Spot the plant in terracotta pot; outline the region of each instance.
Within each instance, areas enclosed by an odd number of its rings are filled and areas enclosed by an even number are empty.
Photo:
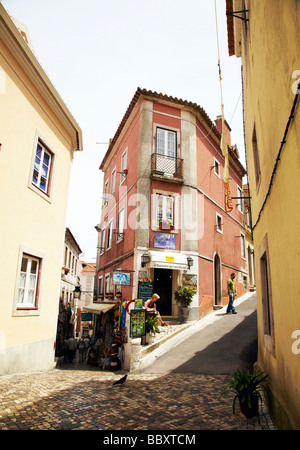
[[[233,400],[233,413],[235,414],[236,399],[238,399],[241,411],[248,419],[258,415],[258,405],[259,399],[262,403],[261,389],[265,387],[268,375],[259,369],[252,373],[248,370],[246,372],[240,369],[232,373],[232,378],[219,397],[222,397],[226,392],[231,391],[235,394]]]

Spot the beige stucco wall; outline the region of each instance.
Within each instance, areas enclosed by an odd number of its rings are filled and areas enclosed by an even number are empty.
[[[0,103],[1,150],[0,155],[0,241],[1,255],[0,259],[1,287],[0,302],[1,306],[0,325],[0,374],[51,368],[54,363],[54,346],[56,330],[62,257],[65,226],[65,218],[72,153],[71,137],[67,132],[29,78],[4,44],[0,41],[0,72],[1,76]],[[42,271],[40,283],[41,288],[39,298],[40,310],[38,315],[15,316],[13,310],[20,253],[22,247],[33,254],[42,257]],[[42,138],[54,155],[54,162],[50,197],[48,199],[31,189],[33,155],[35,154],[37,137]]]
[[[267,203],[256,227],[258,215],[266,196],[275,162],[290,114],[295,95],[293,88],[295,71],[300,70],[300,43],[299,38],[300,16],[300,5],[298,1],[290,0],[279,2],[265,0],[260,2],[249,1],[249,21],[247,34],[243,34],[244,43],[242,56],[245,94],[245,125],[252,214],[252,222],[255,227],[254,235],[257,290],[258,300],[259,364],[269,375],[270,387],[272,394],[272,409],[279,427],[289,427],[300,428],[300,354],[292,351],[293,340],[292,335],[295,330],[300,330],[300,311],[299,307],[300,289],[299,281],[300,259],[300,237],[299,233],[300,215],[298,206],[300,189],[300,161],[299,156],[300,126],[299,105],[289,131]],[[263,325],[262,296],[259,251],[267,235],[270,266],[271,298],[274,338],[274,348],[270,352],[270,346]],[[261,170],[261,183],[257,189],[255,180],[252,139],[254,124],[256,124],[256,131]]]

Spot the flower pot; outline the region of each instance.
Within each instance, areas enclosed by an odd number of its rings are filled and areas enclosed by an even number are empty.
[[[187,323],[190,319],[190,309],[191,308],[179,305],[178,306],[178,315],[180,323]]]
[[[247,400],[243,401],[238,397],[239,402],[240,406],[240,409],[243,415],[245,415],[246,418],[252,418],[258,415],[258,401],[259,399],[257,395],[252,395],[251,398],[250,402],[251,406],[250,407]]]
[[[153,334],[151,333],[146,333],[146,340],[147,344],[151,345],[153,342]]]

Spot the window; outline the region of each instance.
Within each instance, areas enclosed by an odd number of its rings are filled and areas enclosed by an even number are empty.
[[[220,164],[215,158],[214,161],[214,171],[215,175],[217,175],[220,179]]]
[[[100,250],[100,254],[103,254],[105,249],[105,231],[107,230],[103,229],[101,232]]]
[[[98,282],[98,294],[103,294],[103,278],[101,277],[99,277]]]
[[[244,260],[246,258],[245,243],[245,234],[244,236],[241,232],[241,255]]]
[[[243,194],[243,192],[241,188],[239,187],[237,188],[238,194],[238,208],[241,213],[243,213],[244,209]]]
[[[105,294],[108,294],[110,291],[110,278],[109,274],[107,275],[105,275]]]
[[[124,226],[125,212],[124,208],[119,211],[118,218],[117,236],[117,242],[119,242],[123,240],[124,238],[124,234],[123,236],[124,230]]]
[[[107,249],[111,248],[112,242],[112,234],[113,224],[113,220],[111,220],[108,225],[107,242]]]
[[[17,316],[40,315],[40,303],[42,280],[42,270],[44,255],[40,252],[32,251],[34,250],[21,246],[19,256],[17,271],[13,309],[13,316]]]
[[[39,266],[39,260],[28,255],[24,254],[22,258],[21,268],[19,278],[19,282],[18,297],[17,308],[35,308],[37,286]]]
[[[261,172],[260,165],[259,152],[257,143],[256,128],[255,124],[254,123],[254,127],[252,139],[252,148],[253,152],[254,168],[256,188],[258,191],[259,187],[261,179]]]
[[[157,145],[157,153],[161,155],[172,157],[176,157],[176,132],[160,128],[157,128],[157,137],[156,141]]]
[[[115,188],[116,174],[116,170],[115,168],[112,172],[111,177],[111,193],[113,196],[115,192]]]
[[[161,172],[162,175],[170,176],[177,172],[177,132],[160,128],[156,128],[156,155],[155,153],[156,160],[155,167],[155,171]]]
[[[103,198],[104,202],[103,206],[105,207],[107,205],[108,201],[108,182],[109,184],[108,179],[105,183],[104,188],[104,193]]]
[[[51,170],[53,155],[40,141],[38,141],[36,150],[35,155],[34,165],[33,169],[32,182],[35,186],[43,192],[48,195],[49,194]]]
[[[169,195],[156,194],[156,225],[157,227],[162,226],[162,228],[167,228],[170,226],[174,226],[174,197]]]
[[[274,324],[273,322],[272,303],[272,295],[271,280],[269,258],[268,243],[267,234],[263,240],[259,248],[260,273],[261,281],[262,310],[263,320],[264,343],[268,350],[275,356]]]
[[[222,216],[217,213],[216,214],[216,229],[218,232],[222,234],[223,232],[223,220]]]
[[[127,148],[123,154],[122,153],[121,162],[121,169],[120,184],[121,184],[125,181],[126,177],[126,173],[124,173],[124,171],[126,172],[127,170]]]

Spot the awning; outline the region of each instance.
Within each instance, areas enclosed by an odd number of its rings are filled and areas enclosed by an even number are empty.
[[[150,267],[155,268],[173,269],[178,270],[188,270],[187,257],[185,254],[172,252],[158,251],[150,251],[149,253],[151,258],[150,263]]]
[[[87,312],[91,312],[95,314],[98,314],[105,313],[116,306],[116,303],[110,303],[104,302],[102,303],[92,303],[88,305],[83,307],[83,311]]]

